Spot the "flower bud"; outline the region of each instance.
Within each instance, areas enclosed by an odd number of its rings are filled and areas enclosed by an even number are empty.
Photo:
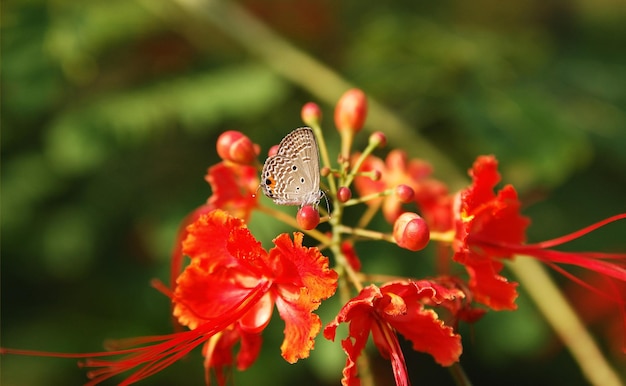
[[[279,145],[275,145],[271,147],[268,152],[268,156],[272,156],[276,155],[278,151]]]
[[[223,133],[219,136],[216,145],[218,154],[223,160],[230,161],[235,163],[248,165],[252,164],[259,153],[258,147],[244,134],[238,131],[231,130]]]
[[[407,203],[412,202],[415,196],[415,194],[414,189],[407,185],[402,184],[395,187],[395,194],[399,201],[403,203]]]
[[[425,220],[415,213],[406,212],[401,215],[398,218],[394,223],[393,236],[398,246],[413,251],[417,251],[423,249],[428,243],[430,238],[430,234],[428,226]]]
[[[302,108],[301,113],[301,117],[304,123],[309,126],[318,126],[321,120],[322,114],[320,107],[317,104],[312,102],[307,102]]]
[[[387,140],[385,134],[379,131],[372,133],[369,138],[369,143],[379,148],[382,148],[386,146]]]
[[[337,198],[339,202],[344,203],[348,201],[351,197],[351,192],[349,188],[344,186],[345,187],[340,187],[337,192]]]
[[[310,230],[315,228],[319,224],[320,220],[320,216],[318,211],[311,205],[306,206],[302,207],[298,210],[296,218],[298,224],[302,229],[306,230]]]
[[[359,132],[362,128],[367,114],[367,100],[364,92],[358,89],[350,89],[342,95],[336,106],[334,116],[336,127],[340,132],[345,131]]]

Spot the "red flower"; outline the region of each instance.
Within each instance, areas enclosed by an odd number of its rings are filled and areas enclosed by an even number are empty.
[[[396,335],[396,331],[412,342],[414,350],[428,353],[434,357],[435,361],[444,366],[450,365],[457,361],[462,351],[461,338],[453,329],[445,324],[432,309],[426,309],[424,305],[437,306],[445,306],[464,294],[460,291],[446,288],[433,282],[422,280],[415,281],[392,282],[379,287],[371,285],[363,289],[359,295],[348,302],[340,311],[336,319],[324,328],[324,337],[334,341],[337,325],[344,322],[349,322],[349,336],[342,341],[342,346],[347,355],[347,359],[342,381],[343,385],[358,385],[356,362],[367,341],[370,331],[376,346],[383,357],[391,359],[396,385],[409,385],[405,361]]]
[[[116,348],[132,347],[113,351],[79,354],[50,353],[24,350],[2,349],[0,353],[73,358],[89,358],[81,365],[98,369],[88,372],[89,385],[95,385],[118,374],[135,369],[121,384],[127,385],[143,379],[165,368],[186,355],[197,346],[206,342],[204,347],[206,378],[208,382],[210,370],[214,367],[219,384],[226,384],[222,369],[233,364],[232,347],[240,341],[237,363],[238,368],[245,369],[255,361],[261,345],[260,333],[269,323],[274,304],[285,323],[285,336],[281,349],[283,358],[291,363],[308,356],[321,326],[320,318],[312,313],[321,302],[335,292],[338,274],[328,268],[328,260],[317,249],[302,246],[303,234],[294,232],[294,242],[284,233],[274,239],[275,247],[266,252],[248,230],[241,219],[236,218],[221,210],[215,210],[202,215],[188,227],[188,236],[184,243],[184,253],[191,257],[191,263],[179,277],[172,298],[175,306],[174,313],[180,324],[187,326],[190,330],[167,335],[127,339],[117,342]],[[93,358],[124,355],[118,360],[102,360]]]
[[[432,231],[447,231],[452,228],[451,207],[451,200],[446,187],[443,183],[431,178],[432,168],[427,162],[417,159],[409,160],[405,152],[400,150],[392,150],[384,161],[374,156],[368,156],[359,171],[363,172],[377,170],[381,173],[381,179],[376,181],[364,176],[360,176],[355,179],[355,187],[360,196],[364,196],[384,191],[401,185],[405,185],[413,189],[414,193],[413,201],[418,205],[421,214],[429,224]],[[386,220],[392,224],[405,211],[402,207],[403,201],[395,194],[376,200],[369,201],[368,204],[377,204],[379,200],[384,200],[382,210]]]
[[[281,317],[285,322],[285,339],[281,347],[283,358],[291,363],[308,356],[321,325],[319,317],[312,313],[319,305],[320,301],[332,295],[336,288],[337,273],[328,268],[328,260],[315,248],[302,247],[303,234],[295,232],[293,243],[287,234],[281,234],[274,241],[276,247],[266,252],[246,228],[242,220],[232,217],[221,211],[215,211],[201,217],[188,228],[189,235],[184,243],[183,252],[193,260],[178,279],[173,298],[175,305],[174,314],[182,324],[193,330],[206,323],[214,323],[230,316],[234,304],[246,305],[252,298],[254,289],[267,286],[268,290],[240,315],[227,336],[231,349],[238,339],[254,341],[250,334],[259,334],[268,325],[275,303]],[[239,355],[247,357],[247,361],[239,361],[239,366],[251,364],[258,353],[258,347],[251,344],[247,346],[242,344]],[[208,371],[211,364],[221,360],[207,357]],[[251,347],[252,351],[244,352],[245,347]]]
[[[470,276],[469,285],[474,294],[476,300],[496,310],[515,309],[516,287],[518,283],[510,282],[499,274],[503,266],[500,259],[510,259],[518,253],[534,257],[566,274],[556,263],[576,265],[626,282],[626,269],[622,266],[626,260],[626,254],[613,254],[564,252],[547,249],[570,241],[611,222],[626,218],[626,214],[617,215],[567,236],[535,244],[525,244],[525,232],[530,220],[520,214],[520,204],[515,189],[507,184],[496,195],[493,190],[500,180],[496,159],[492,156],[480,156],[469,171],[473,181],[472,185],[457,194],[454,207],[455,221],[454,260],[464,264]],[[612,295],[606,295],[623,305],[623,299],[619,299]]]

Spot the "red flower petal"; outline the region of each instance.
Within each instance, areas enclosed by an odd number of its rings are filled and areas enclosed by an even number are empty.
[[[307,357],[314,344],[314,339],[321,327],[320,318],[311,312],[319,307],[320,301],[333,295],[336,289],[337,281],[337,273],[328,268],[328,259],[321,254],[317,248],[309,248],[302,246],[303,233],[294,233],[293,243],[287,234],[281,234],[274,241],[276,247],[270,250],[269,257],[274,270],[278,296],[276,302],[279,313],[285,322],[285,338],[281,347],[282,355],[289,362],[294,364],[298,359]]]
[[[227,212],[220,210],[215,210],[207,214],[201,215],[195,222],[188,226],[187,230],[188,234],[187,238],[183,243],[183,253],[189,256],[193,259],[206,259],[209,266],[229,266],[237,263],[227,249],[227,241],[231,232],[237,228],[245,228],[244,220],[231,216]]]
[[[230,317],[234,306],[242,304],[246,301],[254,289],[254,285],[260,283],[259,279],[249,277],[245,278],[236,276],[236,272],[228,268],[219,268],[209,272],[202,260],[193,260],[178,279],[173,301],[175,305],[174,314],[178,319],[180,324],[187,326],[191,329],[195,329],[201,324],[211,320],[218,320],[225,317]]]
[[[433,310],[425,309],[422,304],[423,299],[431,300],[436,298],[438,302],[443,302],[445,298],[451,302],[460,293],[452,290],[447,290],[438,285],[432,286],[426,281],[420,281],[422,287],[416,282],[397,282],[388,284],[381,287],[381,291],[387,300],[381,300],[379,307],[390,307],[384,304],[388,302],[388,304],[398,303],[397,298],[402,297],[404,312],[394,313],[385,312],[385,320],[404,337],[412,342],[414,350],[429,353],[441,366],[448,366],[458,361],[462,348],[460,335],[456,334],[453,328],[445,325],[444,323]]]
[[[346,364],[343,371],[342,385],[346,386],[356,385],[360,384],[357,374],[356,362],[358,358],[365,346],[374,321],[373,314],[373,303],[374,299],[382,296],[378,288],[374,285],[370,285],[362,290],[358,295],[343,306],[335,319],[324,328],[324,337],[329,340],[334,341],[335,337],[336,329],[340,323],[349,322],[349,330],[348,337],[342,341],[342,347],[347,356]]]
[[[234,216],[242,219],[247,222],[251,212],[257,205],[257,199],[255,193],[259,185],[258,177],[256,168],[252,166],[221,162],[209,168],[205,179],[210,184],[213,193],[207,202],[214,207],[225,210]]]
[[[252,365],[257,358],[260,352],[262,341],[260,334],[248,333],[244,332],[238,328],[231,326],[213,337],[204,345],[202,353],[205,358],[204,362],[205,372],[205,381],[206,385],[210,385],[210,370],[214,371],[218,385],[222,386],[227,384],[227,378],[224,369],[231,366],[234,362],[232,353],[235,346],[239,343],[239,350],[236,361],[238,371],[243,371]]]
[[[321,326],[320,318],[316,315],[312,314],[309,306],[300,302],[288,302],[282,297],[276,298],[276,305],[281,318],[285,321],[284,338],[281,348],[281,354],[286,361],[290,363],[295,363],[300,359],[308,357],[310,351],[314,345],[314,338],[319,333]]]
[[[334,294],[337,286],[337,273],[329,268],[328,258],[322,255],[318,248],[310,248],[302,245],[304,235],[299,232],[294,232],[294,239],[293,243],[287,234],[280,234],[274,241],[275,247],[270,250],[270,260],[280,261],[280,267],[275,265],[274,269],[280,269],[276,275],[276,282],[281,283],[285,282],[290,283],[296,283],[298,278],[307,289],[307,297],[313,302],[314,306],[311,310],[317,309],[320,300],[326,299]]]
[[[275,300],[271,293],[267,293],[261,300],[254,305],[252,309],[245,314],[238,322],[239,326],[245,331],[249,333],[259,333],[269,324],[273,311]]]
[[[469,258],[465,259],[461,258],[458,253],[454,258],[463,263],[470,277],[469,286],[473,294],[475,300],[490,307],[495,310],[515,310],[517,307],[515,301],[518,295],[516,290],[518,283],[514,282],[510,282],[504,277],[498,274],[503,267],[502,263],[493,260]]]
[[[469,173],[473,179],[472,185],[458,194],[455,201],[456,223],[456,233],[454,246],[454,260],[464,264],[470,276],[470,288],[474,293],[476,300],[497,310],[515,309],[516,289],[517,284],[499,275],[503,265],[493,259],[500,258],[512,258],[516,251],[497,246],[498,243],[508,243],[514,245],[519,245],[524,242],[526,229],[530,221],[520,214],[520,204],[515,189],[508,184],[496,194],[492,191],[501,178],[497,170],[497,160],[492,156],[482,156],[477,159]]]
[[[193,329],[207,320],[223,317],[225,313],[235,305],[244,303],[254,288],[263,282],[269,282],[272,273],[265,263],[267,254],[245,226],[242,220],[235,218],[220,209],[201,216],[188,227],[188,236],[183,245],[183,251],[192,258],[192,262],[178,278],[173,300],[175,304],[174,315],[178,317],[180,323]],[[258,319],[254,313],[249,318]],[[260,321],[257,327],[265,323]]]

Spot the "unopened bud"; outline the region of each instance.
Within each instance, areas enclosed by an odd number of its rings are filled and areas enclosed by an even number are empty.
[[[320,220],[320,216],[318,211],[311,205],[306,206],[302,207],[298,210],[296,218],[298,224],[302,229],[306,230],[310,230],[315,228],[319,224]]]
[[[322,117],[322,113],[320,108],[317,104],[312,102],[307,102],[302,108],[301,113],[301,117],[304,123],[309,126],[318,126],[320,122]]]
[[[276,155],[278,151],[279,145],[275,145],[271,147],[268,152],[268,156],[272,156]]]
[[[359,132],[362,128],[367,114],[367,100],[363,91],[359,89],[350,89],[342,95],[335,108],[335,112],[334,116],[336,127],[340,132],[345,131]]]
[[[238,131],[231,130],[223,133],[219,136],[216,144],[218,155],[224,160],[230,161],[235,163],[248,165],[253,163],[253,162],[259,153],[258,147],[251,141],[249,137]]]
[[[386,146],[387,140],[385,134],[379,131],[372,133],[369,138],[369,143],[379,148],[382,148]]]
[[[430,233],[429,228],[425,220],[415,213],[406,212],[399,216],[395,223],[394,223],[393,236],[398,246],[413,251],[417,251],[423,249],[428,244],[430,237]]]
[[[351,190],[347,187],[340,187],[337,192],[337,197],[338,201],[344,203],[348,201],[351,197]]]
[[[399,201],[403,203],[407,203],[412,202],[415,196],[415,194],[414,189],[407,185],[402,184],[395,187],[395,194]]]

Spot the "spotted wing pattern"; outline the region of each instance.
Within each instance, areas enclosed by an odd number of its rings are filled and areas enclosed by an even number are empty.
[[[305,127],[296,129],[283,138],[278,147],[277,154],[268,158],[263,167],[261,184],[264,194],[277,204],[284,205],[317,205],[321,198],[319,167],[318,148],[312,129]]]

